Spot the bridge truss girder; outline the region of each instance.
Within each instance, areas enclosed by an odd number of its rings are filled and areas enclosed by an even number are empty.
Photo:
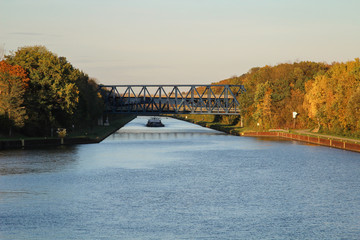
[[[151,115],[170,114],[201,114],[224,115],[240,115],[240,105],[236,97],[245,91],[244,85],[100,85],[99,90],[103,98],[107,112],[123,114]]]

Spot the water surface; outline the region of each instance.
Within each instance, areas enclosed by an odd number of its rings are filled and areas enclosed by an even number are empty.
[[[292,141],[258,139],[232,136],[173,119],[163,119],[166,128],[145,128],[147,118],[137,118],[102,143],[45,149],[5,151],[0,152],[0,239],[360,239],[360,154],[331,148],[307,145]]]

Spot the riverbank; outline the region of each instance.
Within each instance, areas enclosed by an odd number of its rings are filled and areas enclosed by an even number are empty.
[[[33,148],[38,147],[59,146],[64,145],[85,144],[98,143],[102,141],[110,135],[118,130],[126,124],[131,121],[137,116],[133,115],[114,115],[116,116],[111,116],[109,122],[111,123],[107,126],[103,125],[99,126],[94,126],[91,128],[85,129],[81,129],[74,131],[67,136],[63,138],[55,137],[25,137],[4,139],[0,139],[0,150],[10,149]]]
[[[299,141],[318,145],[336,148],[360,153],[360,140],[352,139],[343,137],[339,137],[314,133],[301,130],[295,130],[291,131],[287,130],[256,131],[251,129],[243,128],[236,125],[229,125],[217,122],[210,122],[203,120],[199,120],[199,119],[180,116],[179,115],[174,118],[186,121],[209,128],[224,132],[232,135],[250,137],[276,137]]]

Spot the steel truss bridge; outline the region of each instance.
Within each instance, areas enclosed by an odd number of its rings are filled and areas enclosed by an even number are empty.
[[[127,114],[146,115],[175,114],[201,114],[224,115],[240,115],[240,105],[236,97],[245,92],[244,85],[99,85],[99,91],[105,102],[106,112],[111,113]]]

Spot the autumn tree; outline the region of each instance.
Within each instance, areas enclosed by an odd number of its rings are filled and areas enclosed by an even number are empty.
[[[360,60],[355,58],[355,61],[350,61],[346,63],[334,63],[328,71],[319,75],[307,85],[307,92],[305,97],[304,106],[309,109],[309,117],[317,122],[319,127],[328,132],[343,135],[356,135],[360,133],[359,122],[360,116],[358,111],[359,107],[360,65]]]
[[[18,65],[22,67],[29,78],[27,84],[26,91],[22,93],[23,105],[29,118],[26,120],[24,129],[27,134],[36,136],[43,135],[50,135],[50,129],[61,127],[70,128],[74,126],[78,128],[86,128],[97,122],[98,117],[102,115],[104,108],[101,96],[97,93],[98,87],[97,83],[86,74],[75,68],[67,61],[65,57],[59,57],[42,46],[22,47],[17,51],[6,57],[6,62],[10,65],[14,66]]]
[[[360,136],[360,84],[358,85],[349,99],[349,101],[346,107],[347,125],[347,126],[353,134],[354,136],[359,138]]]
[[[24,47],[7,57],[7,62],[12,65],[18,65],[24,68],[27,72],[30,79],[28,88],[25,94],[25,100],[24,104],[27,110],[29,117],[28,123],[31,129],[36,129],[40,132],[44,133],[48,133],[50,128],[61,126],[69,126],[72,120],[72,116],[77,106],[79,99],[79,92],[76,83],[81,74],[79,70],[75,69],[64,57],[59,57],[42,46],[37,46],[33,47]]]
[[[28,85],[29,78],[27,76],[26,71],[22,67],[18,66],[13,66],[9,64],[4,61],[0,61],[0,106],[1,128],[0,130],[4,131],[8,131],[10,136],[12,135],[12,127],[14,126],[19,128],[24,126],[24,122],[27,117],[25,108],[23,104],[24,102],[24,97],[25,89]]]
[[[307,82],[314,78],[317,74],[325,72],[328,68],[327,64],[310,62],[291,63],[281,64],[274,66],[268,66],[252,68],[247,73],[237,77],[233,77],[228,80],[230,84],[243,84],[246,90],[246,94],[242,94],[238,97],[241,107],[241,112],[245,125],[255,127],[258,122],[265,128],[273,127],[274,128],[288,128],[293,126],[292,112],[296,111],[300,114],[297,122],[297,126],[306,127],[309,125],[309,118],[307,113],[307,109],[303,107],[303,103],[305,94],[305,86]]]

